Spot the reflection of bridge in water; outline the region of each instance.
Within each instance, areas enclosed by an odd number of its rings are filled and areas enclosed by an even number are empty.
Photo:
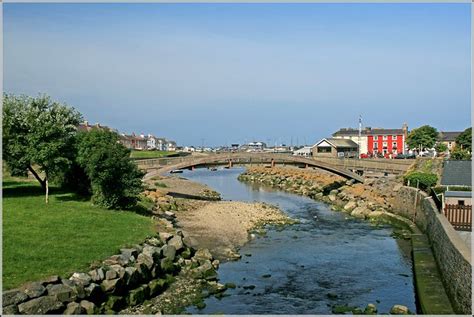
[[[140,169],[146,170],[145,180],[157,175],[164,174],[173,170],[180,169],[191,169],[199,167],[222,165],[231,166],[245,164],[266,164],[272,167],[278,164],[293,165],[306,168],[315,167],[328,171],[346,178],[353,179],[359,182],[365,181],[363,175],[367,172],[377,172],[387,174],[400,174],[406,171],[413,161],[411,160],[399,160],[373,159],[369,160],[363,159],[313,158],[308,158],[284,154],[272,153],[237,152],[233,153],[211,154],[206,156],[193,156],[166,158],[139,160],[135,161]]]

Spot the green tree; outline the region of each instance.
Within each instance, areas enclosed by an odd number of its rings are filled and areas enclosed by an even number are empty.
[[[461,147],[456,147],[451,153],[451,154],[450,158],[454,160],[470,160],[471,158],[471,153],[466,150],[459,148]]]
[[[438,153],[446,152],[448,148],[446,144],[440,142],[436,144],[435,149]]]
[[[77,154],[77,161],[79,166],[83,168],[91,183],[92,193],[92,199],[95,204],[111,209],[126,209],[135,206],[138,200],[138,195],[143,191],[142,178],[144,173],[140,171],[130,158],[130,151],[121,144],[119,142],[118,134],[108,131],[95,129],[89,132],[84,132],[78,133]]]
[[[432,148],[436,142],[438,135],[437,129],[428,125],[425,125],[418,128],[412,130],[409,134],[407,138],[407,143],[410,149],[414,149],[422,147],[422,149],[428,148]]]
[[[43,95],[36,98],[25,96],[17,96],[9,94],[3,94],[3,157],[12,175],[26,175],[29,170],[39,182],[45,191],[45,201],[48,202],[49,182],[51,178],[63,173],[68,169],[72,161],[70,149],[76,131],[76,127],[82,118],[80,113],[68,106],[51,100],[49,96]]]
[[[465,130],[457,137],[455,141],[456,143],[456,147],[458,147],[461,149],[471,152],[472,150],[472,128],[468,128]]]

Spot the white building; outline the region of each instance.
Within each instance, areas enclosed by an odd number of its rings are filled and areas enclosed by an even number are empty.
[[[293,152],[293,155],[298,156],[310,157],[312,154],[312,147],[310,146],[304,146],[304,147],[297,150]]]

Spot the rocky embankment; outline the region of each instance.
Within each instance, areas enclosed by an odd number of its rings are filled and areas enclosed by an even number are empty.
[[[141,304],[148,299],[155,297],[166,290],[177,278],[185,276],[199,282],[200,289],[207,289],[214,294],[224,291],[225,287],[216,282],[217,276],[216,270],[219,264],[205,248],[197,250],[190,246],[190,239],[177,230],[174,234],[164,233],[148,238],[144,243],[127,248],[120,249],[120,253],[109,257],[99,264],[93,264],[89,272],[76,272],[68,278],[53,276],[44,280],[29,283],[17,289],[10,290],[3,293],[3,314],[26,314],[30,315],[43,314],[114,314],[129,306],[135,306]],[[162,313],[157,308],[153,313]]]
[[[288,167],[278,167],[272,168],[256,167],[249,169],[239,176],[239,180],[247,182],[255,182],[278,188],[283,190],[302,195],[331,204],[333,209],[345,212],[357,218],[375,218],[386,215],[392,207],[395,194],[403,185],[394,178],[383,178],[368,180],[363,184],[356,183],[352,180],[346,180],[341,177],[327,174],[321,171],[317,171],[305,169],[300,169]],[[397,218],[395,215],[389,215]]]

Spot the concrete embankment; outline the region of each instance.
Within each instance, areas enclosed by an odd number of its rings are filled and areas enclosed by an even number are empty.
[[[470,260],[459,242],[455,233],[436,210],[426,197],[403,186],[394,178],[383,178],[375,180],[369,180],[364,184],[355,184],[351,181],[343,181],[337,177],[291,168],[250,168],[238,178],[243,181],[256,182],[268,185],[330,203],[333,209],[348,213],[352,216],[363,219],[380,220],[387,220],[396,225],[404,227],[414,234],[413,247],[416,280],[420,304],[423,313],[430,314],[446,314],[459,313],[468,314],[471,310],[471,269]],[[427,201],[415,203],[417,199]],[[430,287],[437,284],[438,288]]]

